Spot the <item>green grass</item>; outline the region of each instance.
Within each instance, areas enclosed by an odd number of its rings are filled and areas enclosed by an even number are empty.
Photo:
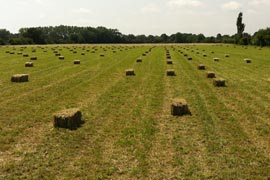
[[[136,63],[136,59],[153,46],[143,45],[138,46],[126,45],[68,46],[44,46],[46,53],[39,47],[29,46],[22,52],[30,54],[28,59],[16,54],[21,47],[0,47],[0,179],[190,179],[270,179],[270,48],[262,49],[229,45],[218,46],[214,45],[158,45],[143,59],[143,63]],[[63,109],[76,107],[81,108],[85,124],[75,131],[53,128],[53,113]],[[178,96],[187,99],[192,116],[174,117],[170,116],[170,101]],[[227,87],[217,88],[212,85],[212,81],[204,76],[208,69],[215,72],[217,76],[226,79]],[[26,83],[10,83],[12,74],[25,73],[30,74],[30,81]],[[38,60],[34,61],[34,68],[25,68],[24,63],[30,60],[30,56],[37,56]],[[174,65],[167,65],[165,56],[165,47],[170,51]],[[58,60],[51,48],[56,48],[66,58],[62,61]],[[129,68],[134,68],[136,76],[126,77],[124,71]],[[166,77],[166,69],[175,68],[176,77]],[[204,64],[207,70],[201,71],[196,68],[200,64]],[[194,60],[188,61],[180,51],[188,54]],[[245,57],[252,59],[252,63],[247,65],[244,61]],[[81,59],[81,65],[72,64],[75,59]],[[76,48],[77,54],[70,52],[67,48]],[[8,51],[15,51],[14,56],[4,52]],[[221,58],[219,62],[214,62],[213,57]],[[224,54],[230,54],[230,58],[225,58]],[[31,52],[32,47],[36,49],[35,53]],[[97,53],[90,53],[95,48]],[[80,52],[87,52],[84,57]],[[106,57],[99,57],[102,52]],[[204,52],[208,57],[203,57]]]

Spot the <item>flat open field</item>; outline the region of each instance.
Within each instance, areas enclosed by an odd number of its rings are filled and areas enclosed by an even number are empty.
[[[0,47],[0,179],[143,179],[270,179],[270,49],[227,45],[220,46],[214,45],[159,45],[153,48],[154,45],[118,45],[82,46],[56,46]],[[85,123],[75,131],[53,128],[53,114],[60,110],[75,107],[81,109]],[[173,117],[170,110],[171,100],[176,97],[185,98],[193,115]],[[226,87],[214,87],[212,79],[206,78],[206,71],[214,71],[217,77],[226,78]],[[11,76],[19,73],[29,74],[29,82],[21,83],[11,83]],[[137,76],[125,77],[125,69],[133,68]],[[173,65],[166,64],[165,47],[170,53]],[[166,69],[175,69],[176,76],[166,76]],[[34,67],[26,68],[24,62],[33,61]],[[204,64],[207,70],[198,70],[198,64]],[[54,51],[66,57],[60,61]],[[252,58],[252,64],[245,63],[244,58]],[[75,59],[82,60],[80,65],[72,64]],[[143,62],[137,64],[136,59],[141,57]],[[152,50],[145,56],[141,55],[151,48]],[[221,58],[219,62],[213,61],[215,57]],[[37,56],[37,60],[29,60],[33,56]],[[30,57],[22,57],[26,52]],[[193,60],[188,60],[185,53]],[[230,56],[225,58],[225,53]],[[99,56],[103,53],[104,57]]]

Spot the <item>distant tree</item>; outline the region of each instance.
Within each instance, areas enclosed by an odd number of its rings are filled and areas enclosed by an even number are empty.
[[[0,45],[2,45],[7,44],[11,35],[11,34],[8,30],[4,29],[0,29]]]
[[[243,14],[241,11],[238,16],[236,26],[237,24],[237,33],[239,38],[242,38],[243,33],[245,29],[245,24],[241,21],[243,21]]]
[[[254,34],[252,38],[252,42],[254,45],[263,46],[270,46],[270,28],[266,28],[268,29],[262,29],[255,33]]]

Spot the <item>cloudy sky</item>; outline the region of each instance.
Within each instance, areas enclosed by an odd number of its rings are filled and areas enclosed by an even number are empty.
[[[119,29],[121,33],[130,34],[148,34],[158,35],[165,33],[169,35],[173,33],[180,32],[202,33],[208,36],[215,35],[219,32],[223,34],[233,34],[237,31],[235,26],[237,15],[241,10],[244,14],[244,22],[246,25],[246,32],[253,33],[261,28],[270,27],[270,0],[2,0],[0,8],[0,29],[5,28],[13,32],[17,32],[20,27],[30,27],[56,25],[61,25],[91,26],[93,27],[102,26]]]

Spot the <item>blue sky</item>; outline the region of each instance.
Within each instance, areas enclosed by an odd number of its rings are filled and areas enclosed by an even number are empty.
[[[5,28],[13,32],[17,32],[20,27],[30,27],[55,25],[59,25],[94,26],[92,27],[102,26],[119,29],[119,31],[126,34],[130,33],[134,34],[159,35],[164,32],[169,35],[173,33],[180,32],[202,33],[208,36],[215,35],[219,32],[223,34],[233,34],[237,31],[235,26],[237,15],[241,10],[244,14],[244,22],[246,25],[246,32],[253,33],[261,28],[270,27],[270,0],[143,0],[65,0],[2,0],[0,8],[0,28]]]

